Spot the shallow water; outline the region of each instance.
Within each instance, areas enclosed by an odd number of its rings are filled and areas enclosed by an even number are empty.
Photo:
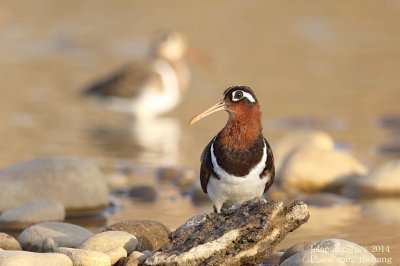
[[[246,84],[254,89],[262,105],[264,132],[273,145],[282,135],[295,129],[309,128],[327,131],[333,136],[340,148],[347,149],[368,166],[372,167],[399,156],[400,141],[398,137],[400,86],[399,74],[400,64],[400,1],[299,1],[286,4],[281,1],[206,1],[186,3],[179,1],[56,1],[43,0],[34,2],[18,1],[1,1],[0,6],[0,133],[0,167],[25,160],[48,155],[72,155],[90,159],[109,169],[127,166],[147,166],[172,165],[198,169],[199,156],[203,148],[225,122],[226,114],[220,113],[189,128],[188,119],[218,101],[225,87],[235,84]],[[192,63],[193,80],[190,91],[177,109],[159,120],[138,125],[132,124],[127,116],[109,112],[81,97],[80,92],[87,84],[132,59],[142,57],[151,34],[161,28],[176,28],[187,34],[193,46],[209,56],[212,64],[204,68]],[[365,246],[389,246],[390,251],[379,255],[400,259],[399,230],[400,220],[398,204],[368,203],[356,205],[356,210],[346,208],[312,210],[309,223],[288,237],[280,246],[284,246],[303,240],[339,237],[354,241]],[[186,197],[165,197],[152,204],[137,204],[122,198],[125,207],[109,218],[108,223],[127,218],[150,218],[159,220],[174,228],[190,216],[208,209],[208,207],[194,207]]]

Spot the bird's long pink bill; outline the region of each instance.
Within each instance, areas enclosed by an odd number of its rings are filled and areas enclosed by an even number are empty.
[[[191,119],[190,121],[190,125],[192,125],[200,120],[205,117],[209,115],[218,111],[225,110],[225,103],[222,101],[219,102],[205,111]]]

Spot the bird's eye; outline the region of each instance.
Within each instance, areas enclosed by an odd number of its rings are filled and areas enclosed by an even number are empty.
[[[232,96],[232,100],[234,101],[238,101],[242,99],[244,95],[243,91],[239,90],[238,91],[234,91]]]

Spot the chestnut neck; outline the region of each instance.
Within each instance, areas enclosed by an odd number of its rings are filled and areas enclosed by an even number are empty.
[[[262,138],[261,111],[258,104],[254,106],[244,106],[240,107],[235,110],[228,111],[229,115],[229,118],[225,126],[221,131],[218,136],[220,143],[226,147],[228,147],[233,150],[248,149],[256,141],[261,137]]]

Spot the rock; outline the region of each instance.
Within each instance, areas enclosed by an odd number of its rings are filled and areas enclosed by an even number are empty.
[[[21,250],[21,247],[19,243],[14,237],[2,232],[0,232],[0,248],[4,250]]]
[[[351,180],[356,177],[366,174],[367,170],[366,167],[349,154],[341,151],[323,149],[310,146],[304,146],[295,150],[287,159],[282,167],[282,170],[279,177],[282,187],[296,188],[304,192],[310,193],[325,190],[331,190],[336,191],[342,187]]]
[[[95,235],[87,239],[81,244],[79,248],[84,249],[102,252],[116,248],[121,247],[125,248],[128,254],[134,251],[138,244],[138,242],[135,236],[129,233],[121,231],[105,231],[107,232],[102,232]]]
[[[137,201],[144,202],[155,202],[157,198],[157,192],[154,186],[144,185],[139,185],[132,187],[129,191],[129,196],[135,200]]]
[[[325,251],[314,252],[311,250],[304,250],[306,251],[299,252],[288,258],[281,263],[280,266],[336,266],[342,266],[351,265],[346,263],[339,257],[335,256],[335,255]]]
[[[139,264],[138,260],[132,257],[132,259],[129,255],[129,257],[121,259],[116,265],[117,266],[138,266]]]
[[[112,265],[109,256],[103,253],[89,250],[78,249],[72,248],[60,247],[55,250],[55,252],[59,253],[64,254],[69,257],[71,261],[72,261],[74,266],[78,265],[91,266],[108,266]]]
[[[280,172],[282,164],[284,163],[286,158],[296,149],[303,146],[311,146],[323,149],[330,150],[334,150],[334,142],[332,138],[327,133],[319,131],[303,130],[299,130],[288,134],[283,137],[276,142],[272,145],[274,153],[275,165],[278,174]]]
[[[54,251],[57,247],[57,245],[53,238],[45,238],[42,242],[42,249],[40,249],[46,252],[50,252]]]
[[[112,266],[113,265],[119,261],[121,259],[127,257],[127,251],[122,247],[117,247],[112,249],[111,249],[104,252],[104,254],[108,255],[111,261]]]
[[[157,221],[147,220],[130,220],[126,221],[120,222],[108,226],[102,231],[124,231],[129,233],[133,235],[138,239],[138,245],[135,249],[139,251],[148,250],[155,251],[167,244],[170,231],[166,226],[161,223]]]
[[[391,155],[398,156],[399,153],[400,155],[400,140],[399,133],[396,132],[397,135],[392,137],[391,139],[386,140],[386,142],[382,144],[375,148],[375,149],[378,154]]]
[[[0,212],[39,200],[44,199],[55,199],[62,202],[66,210],[67,214],[84,213],[92,212],[102,210],[106,208],[108,204],[108,191],[105,179],[102,174],[96,166],[90,162],[76,158],[68,157],[50,157],[39,159],[23,162],[0,170],[0,192]]]
[[[82,241],[94,235],[86,229],[76,225],[66,223],[56,222],[46,222],[44,223],[36,224],[24,230],[20,235],[18,239],[20,243],[24,250],[37,251],[52,251],[58,247],[68,247],[75,248],[81,245]]]
[[[302,201],[308,205],[322,207],[328,207],[339,204],[339,205],[348,204],[352,203],[353,201],[349,199],[339,195],[331,193],[315,193],[317,194],[312,194],[305,197],[301,198]]]
[[[357,266],[362,266],[377,265],[377,260],[373,254],[364,248],[360,246],[355,243],[345,240],[341,239],[326,239],[318,242],[314,244],[311,250],[313,253],[317,253],[322,250],[328,252],[341,259],[348,265]]]
[[[193,184],[193,183],[198,176],[197,172],[191,169],[179,169],[171,167],[163,167],[159,169],[158,170],[156,174],[158,180],[162,183],[174,184],[181,189],[184,190],[190,189]]]
[[[125,174],[116,172],[117,173],[114,173],[106,175],[106,179],[107,185],[111,191],[115,191],[127,189],[125,188],[129,186],[129,179]]]
[[[150,251],[143,251],[143,253],[141,252],[135,251],[131,253],[128,258],[125,258],[121,260],[120,261],[117,265],[118,266],[133,266],[142,265],[145,260],[150,257],[153,253]]]
[[[355,180],[354,184],[350,185],[356,196],[369,198],[374,197],[400,197],[400,158],[389,162],[371,172],[367,176],[359,178]]]
[[[156,176],[159,181],[163,183],[172,183],[180,177],[182,176],[182,171],[176,168],[172,167],[160,167],[156,173]]]
[[[48,199],[36,201],[30,204],[24,205],[11,209],[4,211],[0,216],[0,227],[7,230],[22,230],[32,225],[43,222],[50,221],[63,221],[65,218],[65,210],[63,204],[57,200]]]
[[[196,179],[200,177],[199,176],[198,172],[195,171],[190,169],[186,169],[188,170],[183,171],[182,175],[178,178],[175,180],[174,184],[180,189],[185,192],[189,191],[193,185]]]
[[[398,115],[384,115],[384,116],[379,118],[379,124],[383,127],[395,130],[399,130],[400,128],[400,116]]]
[[[32,266],[50,266],[54,265],[61,266],[73,266],[72,261],[66,255],[58,253],[37,253],[25,251],[0,251],[0,265],[15,266],[27,265]]]
[[[193,217],[175,231],[170,234],[170,242],[159,251],[145,261],[145,265],[237,265],[255,265],[260,263],[271,253],[273,249],[288,233],[293,231],[308,220],[309,216],[307,206],[300,201],[296,201],[285,207],[282,202],[272,201],[268,202],[264,199],[256,198],[231,208],[219,214],[209,213]]]
[[[133,251],[135,252],[132,252],[130,256],[137,260],[139,264],[143,264],[146,260],[147,258],[151,257],[153,253],[149,251],[143,251],[143,253],[138,251]]]
[[[310,249],[314,243],[315,242],[305,241],[303,242],[301,242],[297,243],[286,250],[285,251],[280,259],[279,264],[286,260],[288,258],[299,252],[301,252]]]
[[[278,251],[274,251],[265,259],[261,265],[266,265],[264,264],[271,265],[279,265],[280,260],[284,252]]]

